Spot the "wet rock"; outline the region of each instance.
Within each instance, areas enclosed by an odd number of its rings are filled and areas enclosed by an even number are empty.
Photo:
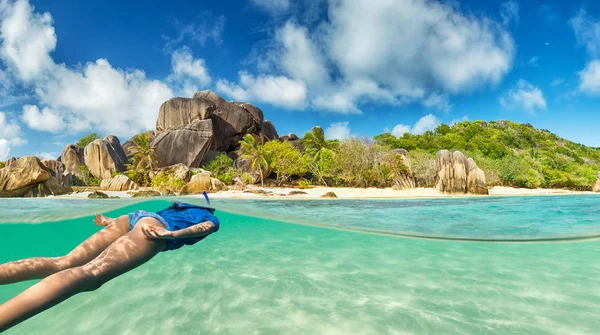
[[[302,191],[293,190],[288,193],[289,196],[298,195],[306,195],[309,193]]]
[[[151,190],[147,190],[143,191],[139,191],[132,195],[132,198],[141,198],[154,197],[161,196],[161,193],[157,191]]]
[[[336,194],[333,192],[328,192],[320,196],[320,198],[338,198]]]
[[[109,197],[106,193],[99,191],[95,191],[89,194],[88,193],[88,198],[93,199],[108,199]]]

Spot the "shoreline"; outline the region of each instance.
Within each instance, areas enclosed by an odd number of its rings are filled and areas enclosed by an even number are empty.
[[[302,189],[286,187],[269,187],[249,186],[244,191],[232,190],[213,192],[209,193],[209,197],[213,199],[271,199],[282,200],[286,199],[293,200],[325,200],[333,198],[321,198],[322,195],[328,192],[333,192],[337,195],[337,199],[408,199],[431,198],[448,198],[487,197],[483,195],[451,195],[440,193],[432,188],[420,188],[405,190],[394,190],[390,188],[342,188],[318,186],[310,189]],[[559,189],[532,189],[514,188],[497,186],[489,189],[489,196],[546,196],[569,195],[600,195],[600,193],[589,191],[575,191]],[[88,191],[56,196],[50,196],[47,198],[62,199],[87,199]],[[101,191],[111,196],[117,196],[121,198],[132,198],[131,194],[126,193],[130,191]],[[291,191],[307,193],[305,194],[288,195]],[[202,195],[187,195],[182,197],[197,197]],[[268,194],[257,194],[252,192],[265,192]],[[142,200],[146,198],[138,198]]]

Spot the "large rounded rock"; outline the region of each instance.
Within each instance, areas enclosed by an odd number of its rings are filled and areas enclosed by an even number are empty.
[[[80,166],[85,165],[84,156],[84,149],[76,145],[70,144],[65,146],[62,153],[60,157],[60,161],[64,164],[66,172],[69,172],[76,175],[80,175]]]
[[[122,191],[137,190],[139,189],[138,185],[131,180],[127,176],[123,175],[117,175],[112,178],[102,180],[100,187],[101,190],[114,191]]]
[[[275,140],[279,138],[279,136],[274,125],[273,125],[271,121],[267,120],[262,123],[261,129],[259,133],[264,140],[267,141]]]
[[[159,173],[164,172],[170,173],[177,178],[182,179],[185,183],[189,181],[191,177],[191,172],[189,168],[185,165],[180,163],[181,164],[177,164],[165,167],[160,168],[156,170],[149,173],[150,178],[154,179]]]
[[[186,98],[176,97],[167,101],[161,105],[157,122],[156,129],[159,131],[170,129],[176,129],[198,120],[204,120],[208,118],[216,108],[216,104],[211,100],[204,98]]]
[[[118,139],[114,136],[109,136],[104,139],[99,139],[92,142],[85,147],[84,152],[84,158],[85,164],[94,177],[102,179],[110,179],[114,172],[122,172],[126,170],[127,157]]]
[[[6,162],[6,166],[7,166],[15,162],[16,160],[16,158],[14,157],[9,158]]]
[[[151,143],[155,148],[155,153],[159,159],[158,164],[162,167],[173,165],[181,163],[189,167],[200,167],[202,163],[204,156],[211,146],[213,142],[213,131],[212,122],[209,118],[208,120],[199,120],[175,130],[168,130],[159,134]]]
[[[181,189],[180,193],[181,195],[202,193],[206,191],[211,191],[212,187],[212,182],[211,178],[210,173],[198,173],[192,177],[190,181]]]
[[[56,180],[60,185],[69,186],[71,185],[73,181],[74,175],[66,170],[66,166],[63,162],[56,160],[41,160],[42,164],[48,169],[51,174]]]
[[[58,195],[73,191],[69,185],[64,185],[59,182],[57,178],[52,176],[52,172],[35,156],[26,156],[15,160],[8,166],[0,170],[0,197],[43,197],[49,195]]]
[[[194,93],[193,98],[200,99],[207,99],[211,101],[216,105],[216,109],[209,117],[213,122],[213,128],[214,140],[212,148],[217,151],[224,151],[228,152],[232,150],[237,146],[240,139],[246,134],[251,133],[255,134],[259,131],[263,121],[263,112],[258,108],[248,103],[238,102],[227,102],[215,93],[209,90]]]
[[[441,193],[452,194],[488,194],[488,190],[487,185],[483,171],[479,169],[473,160],[468,160],[465,155],[458,151],[452,153],[447,150],[442,150],[437,153],[437,168],[435,188]]]

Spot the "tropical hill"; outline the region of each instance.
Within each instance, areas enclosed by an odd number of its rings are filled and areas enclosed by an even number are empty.
[[[429,131],[421,135],[414,135],[407,133],[398,138],[387,132],[375,137],[377,143],[390,148],[402,148],[408,150],[415,174],[426,173],[422,167],[419,171],[419,163],[433,158],[436,152],[443,149],[458,150],[473,158],[485,173],[488,185],[493,186],[498,185],[531,188],[565,188],[579,190],[591,190],[597,180],[597,175],[600,168],[600,148],[595,148],[572,142],[543,129],[537,129],[530,125],[501,120],[489,122],[479,121],[458,123],[452,126],[444,124],[439,126],[433,131]]]

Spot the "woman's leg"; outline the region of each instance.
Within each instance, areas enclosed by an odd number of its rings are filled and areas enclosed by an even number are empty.
[[[141,224],[148,224],[163,227],[160,222],[152,218],[144,218],[137,224],[133,230],[120,238],[92,261],[82,266],[65,270],[52,275],[39,282],[17,296],[0,306],[0,332],[5,330],[55,305],[80,292],[95,290],[108,281],[128,271],[133,269],[149,260],[159,252],[165,248],[166,244],[165,240],[158,240],[148,239],[141,230]]]
[[[129,231],[129,219],[127,214],[116,219],[101,230],[90,237],[65,256],[52,258],[40,257],[31,258],[7,263],[0,265],[0,285],[13,283],[26,280],[35,279],[40,279],[65,269],[85,264],[96,257],[112,243]]]

